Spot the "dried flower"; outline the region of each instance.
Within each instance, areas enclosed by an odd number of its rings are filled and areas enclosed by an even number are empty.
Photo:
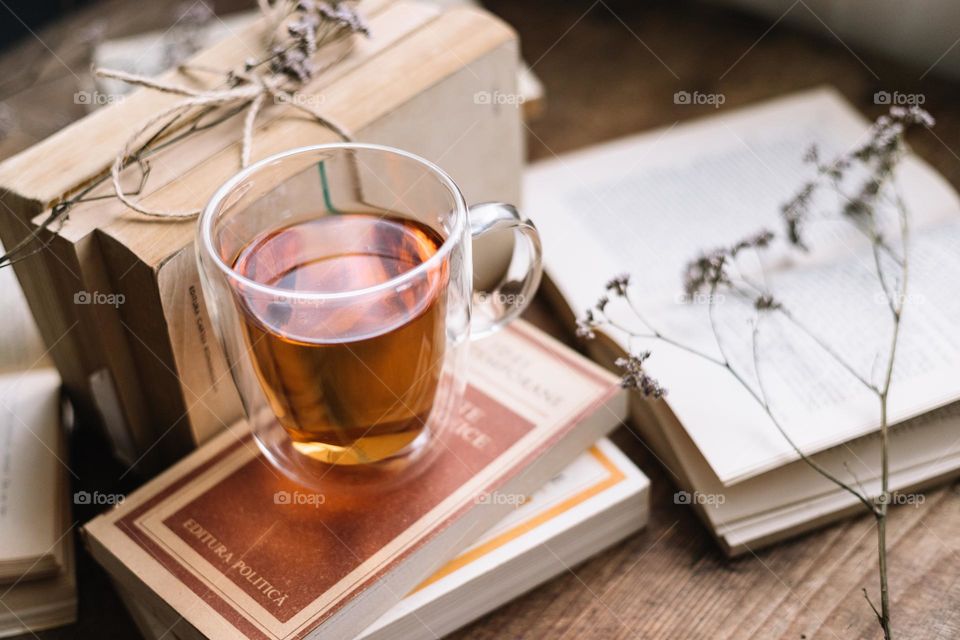
[[[701,254],[699,257],[688,263],[684,277],[684,288],[688,299],[692,299],[694,295],[704,290],[712,291],[722,284],[731,282],[725,270],[727,255],[727,251],[723,249],[718,249],[711,252]]]
[[[623,388],[639,390],[645,397],[659,399],[666,395],[667,391],[653,378],[644,370],[644,363],[651,355],[649,350],[619,358],[614,363],[624,371],[620,382]]]
[[[352,32],[362,34],[366,36],[370,35],[369,27],[361,15],[349,3],[340,1],[332,3],[328,2],[319,2],[314,5],[318,14],[328,20],[341,26]]]
[[[613,293],[618,296],[621,297],[625,296],[630,282],[630,278],[629,274],[621,274],[609,280],[605,286],[606,290]]]
[[[872,126],[868,140],[861,146],[839,156],[831,164],[822,164],[817,147],[813,147],[805,154],[804,160],[817,166],[817,176],[803,186],[797,194],[780,209],[786,227],[788,240],[795,246],[804,250],[808,249],[803,237],[803,226],[808,217],[812,196],[821,185],[821,181],[825,179],[837,185],[856,162],[868,169],[869,176],[841,210],[842,214],[861,226],[873,225],[876,205],[884,186],[892,177],[894,168],[904,150],[903,138],[910,128],[918,126],[931,127],[935,122],[928,112],[916,106],[908,108],[893,106],[887,115],[879,117]]]
[[[815,182],[809,182],[792,199],[781,207],[781,212],[787,231],[787,237],[790,243],[799,249],[807,251],[808,247],[805,243],[803,237],[803,226],[808,214],[810,202],[817,186]]]
[[[289,20],[285,31],[273,29],[262,58],[247,58],[241,67],[221,72],[204,66],[184,64],[177,67],[182,71],[193,70],[223,74],[228,88],[242,87],[251,91],[220,91],[215,88],[203,93],[205,108],[222,111],[223,117],[211,117],[177,133],[178,137],[211,128],[234,113],[245,112],[241,150],[241,165],[249,164],[254,126],[265,97],[273,97],[278,101],[292,95],[317,72],[309,57],[321,46],[353,33],[369,34],[369,27],[354,8],[354,0],[331,0],[327,2],[312,0],[269,0],[260,3],[261,10],[271,23],[276,19]],[[181,63],[182,49],[191,50],[191,37],[203,35],[201,27],[215,16],[206,3],[181,4],[175,24],[169,32],[184,31],[184,47],[167,47],[168,67]],[[189,102],[197,96],[194,89],[160,84],[143,75],[97,68],[96,75],[184,96],[184,100],[172,105],[163,130],[167,130],[194,108]],[[148,122],[121,150],[115,162],[119,172],[134,162],[145,167],[144,158],[158,148],[160,138],[165,146],[170,141],[156,135],[133,151],[133,143],[152,127]],[[177,211],[149,210],[131,200],[136,193],[123,194],[118,181],[115,195],[140,214],[161,217],[189,218],[198,215],[198,210]],[[57,221],[66,219],[70,208],[83,200],[89,189],[83,189],[53,207],[41,226],[43,232]],[[34,253],[38,234],[31,234],[6,253],[0,250],[0,268]],[[345,139],[351,139],[349,132],[308,106],[291,101],[298,110],[308,113],[323,126]],[[94,30],[80,33],[80,41],[98,40],[102,31],[97,23]],[[0,111],[0,137],[6,133],[7,124]],[[323,68],[328,68],[339,62],[341,58],[326,62]],[[106,176],[97,177],[96,184],[104,183]],[[272,75],[268,79],[259,75],[266,71]],[[347,45],[353,44],[352,38],[345,38]],[[288,83],[278,76],[284,76],[293,81]],[[140,186],[147,181],[145,171]]]
[[[829,164],[824,164],[816,147],[811,147],[804,156],[805,162],[815,165],[817,176],[804,184],[794,197],[781,208],[787,238],[794,246],[806,250],[803,233],[814,195],[823,186],[848,200],[835,215],[865,233],[875,251],[887,250],[900,270],[897,287],[900,296],[906,291],[907,273],[906,241],[909,224],[909,212],[901,199],[896,199],[900,217],[900,241],[905,246],[899,258],[891,249],[883,229],[875,218],[880,198],[905,150],[903,135],[913,126],[933,126],[933,119],[923,109],[894,107],[875,123],[868,141],[860,147],[841,155]],[[757,316],[752,340],[755,374],[759,384],[757,389],[725,352],[722,333],[711,315],[710,324],[719,355],[703,351],[696,344],[682,342],[651,329],[650,333],[635,333],[614,323],[603,314],[599,321],[631,338],[655,339],[683,349],[727,370],[739,384],[755,398],[768,417],[786,438],[787,434],[769,403],[760,378],[758,341],[759,319],[762,314],[777,310],[877,397],[880,403],[880,431],[884,435],[889,427],[887,419],[888,396],[894,376],[901,322],[902,300],[893,303],[879,257],[875,260],[877,277],[887,296],[893,323],[892,344],[887,353],[885,382],[880,385],[860,373],[816,333],[796,323],[793,316],[777,298],[740,273],[727,273],[728,268],[736,269],[738,256],[742,251],[766,249],[775,239],[774,232],[763,230],[731,245],[704,252],[686,265],[683,284],[689,301],[706,288],[712,300],[717,288],[722,285],[751,301]],[[846,482],[811,459],[788,436],[786,440],[798,456],[816,472],[857,499],[881,522],[886,522],[890,494],[885,490],[879,498],[872,498],[853,476],[857,486]],[[616,364],[622,371],[621,386],[637,390],[647,397],[660,398],[667,392],[644,368],[651,352],[646,351],[616,359]],[[609,300],[605,294],[578,324],[578,334],[593,336],[593,332]],[[888,593],[885,527],[877,527],[881,593]],[[889,602],[884,597],[879,608],[869,603],[883,629],[885,638],[891,638]],[[626,294],[627,280],[622,276],[607,283],[606,290],[620,296]],[[888,443],[883,437],[881,457],[888,457]],[[887,486],[888,474],[884,467],[881,485]],[[643,320],[642,311],[630,304],[639,319]],[[853,180],[858,189],[850,190]]]
[[[854,219],[867,217],[873,214],[873,207],[866,199],[860,198],[855,198],[848,201],[843,208],[843,213],[849,217]]]
[[[286,75],[300,83],[306,83],[312,76],[314,69],[312,62],[306,52],[300,48],[292,48],[286,49],[276,46],[272,52],[274,56],[270,64],[270,68],[273,73]]]
[[[754,306],[757,311],[767,311],[779,309],[782,305],[774,299],[772,295],[767,293],[758,296],[754,301]]]
[[[317,30],[320,25],[321,20],[318,14],[314,13],[304,13],[287,25],[287,29],[288,33],[294,40],[298,49],[309,56],[316,52],[317,44]]]
[[[577,321],[576,335],[577,337],[588,340],[592,340],[596,338],[596,335],[592,327],[587,324],[583,323],[582,319]]]
[[[290,40],[278,42],[272,47],[269,68],[272,73],[285,75],[301,85],[311,79],[317,70],[310,59],[316,52],[318,47],[344,33],[358,33],[369,36],[369,28],[363,19],[350,3],[342,0],[334,2],[320,2],[313,0],[301,0],[295,4],[293,19],[287,24],[287,34]],[[260,63],[251,60],[245,63],[246,70],[250,70]]]
[[[762,249],[768,247],[775,237],[774,233],[766,229],[763,229],[753,235],[739,241],[732,246],[729,252],[731,257],[735,257],[742,251],[748,249]]]
[[[584,318],[577,319],[576,326],[576,333],[577,337],[589,340],[595,339],[596,336],[594,330],[596,323],[592,311],[588,310]]]
[[[729,261],[736,258],[738,254],[745,250],[750,249],[758,250],[767,248],[776,236],[772,231],[763,229],[758,232],[733,244],[729,247],[716,249],[712,251],[703,253],[697,258],[688,263],[684,276],[684,289],[687,295],[687,299],[693,299],[696,294],[705,290],[711,292],[722,285],[731,284],[731,280],[726,270]]]

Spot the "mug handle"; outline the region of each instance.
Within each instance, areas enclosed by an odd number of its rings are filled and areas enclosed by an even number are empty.
[[[471,327],[471,339],[481,338],[497,331],[522,313],[536,292],[542,276],[542,251],[540,237],[533,223],[521,215],[513,205],[503,203],[489,202],[475,205],[468,208],[471,238],[477,238],[487,233],[502,230],[511,229],[525,241],[515,244],[510,264],[504,277],[492,291],[475,291],[473,297]]]

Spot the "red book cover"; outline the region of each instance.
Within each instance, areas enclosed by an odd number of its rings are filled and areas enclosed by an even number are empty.
[[[331,495],[300,487],[268,464],[243,423],[237,424],[133,494],[120,507],[85,526],[86,540],[93,554],[123,586],[163,618],[180,617],[203,636],[217,638],[295,639],[353,637],[406,595],[416,585],[508,513],[512,501],[490,498],[499,494],[530,494],[601,436],[620,423],[627,405],[615,377],[528,325],[519,322],[495,336],[472,345],[468,388],[457,426],[447,430],[442,452],[424,473],[408,483],[373,494]]]

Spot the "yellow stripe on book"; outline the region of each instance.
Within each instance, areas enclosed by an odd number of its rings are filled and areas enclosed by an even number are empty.
[[[568,511],[574,507],[625,479],[625,474],[596,447],[592,446],[588,451],[605,469],[609,475],[600,481],[554,506],[500,534],[452,560],[415,588],[411,593],[418,591],[449,575],[463,567],[479,559],[507,543]]]

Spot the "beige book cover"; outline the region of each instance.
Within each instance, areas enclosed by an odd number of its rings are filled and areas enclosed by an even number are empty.
[[[472,345],[468,388],[457,426],[445,431],[442,455],[414,481],[370,497],[312,493],[282,477],[261,455],[243,422],[230,429],[128,498],[121,507],[96,519],[84,528],[91,552],[134,597],[155,597],[199,633],[211,638],[282,638],[351,637],[366,628],[436,569],[466,547],[511,510],[510,496],[525,496],[537,489],[600,437],[619,424],[625,413],[625,397],[614,376],[520,321],[495,336]]]

